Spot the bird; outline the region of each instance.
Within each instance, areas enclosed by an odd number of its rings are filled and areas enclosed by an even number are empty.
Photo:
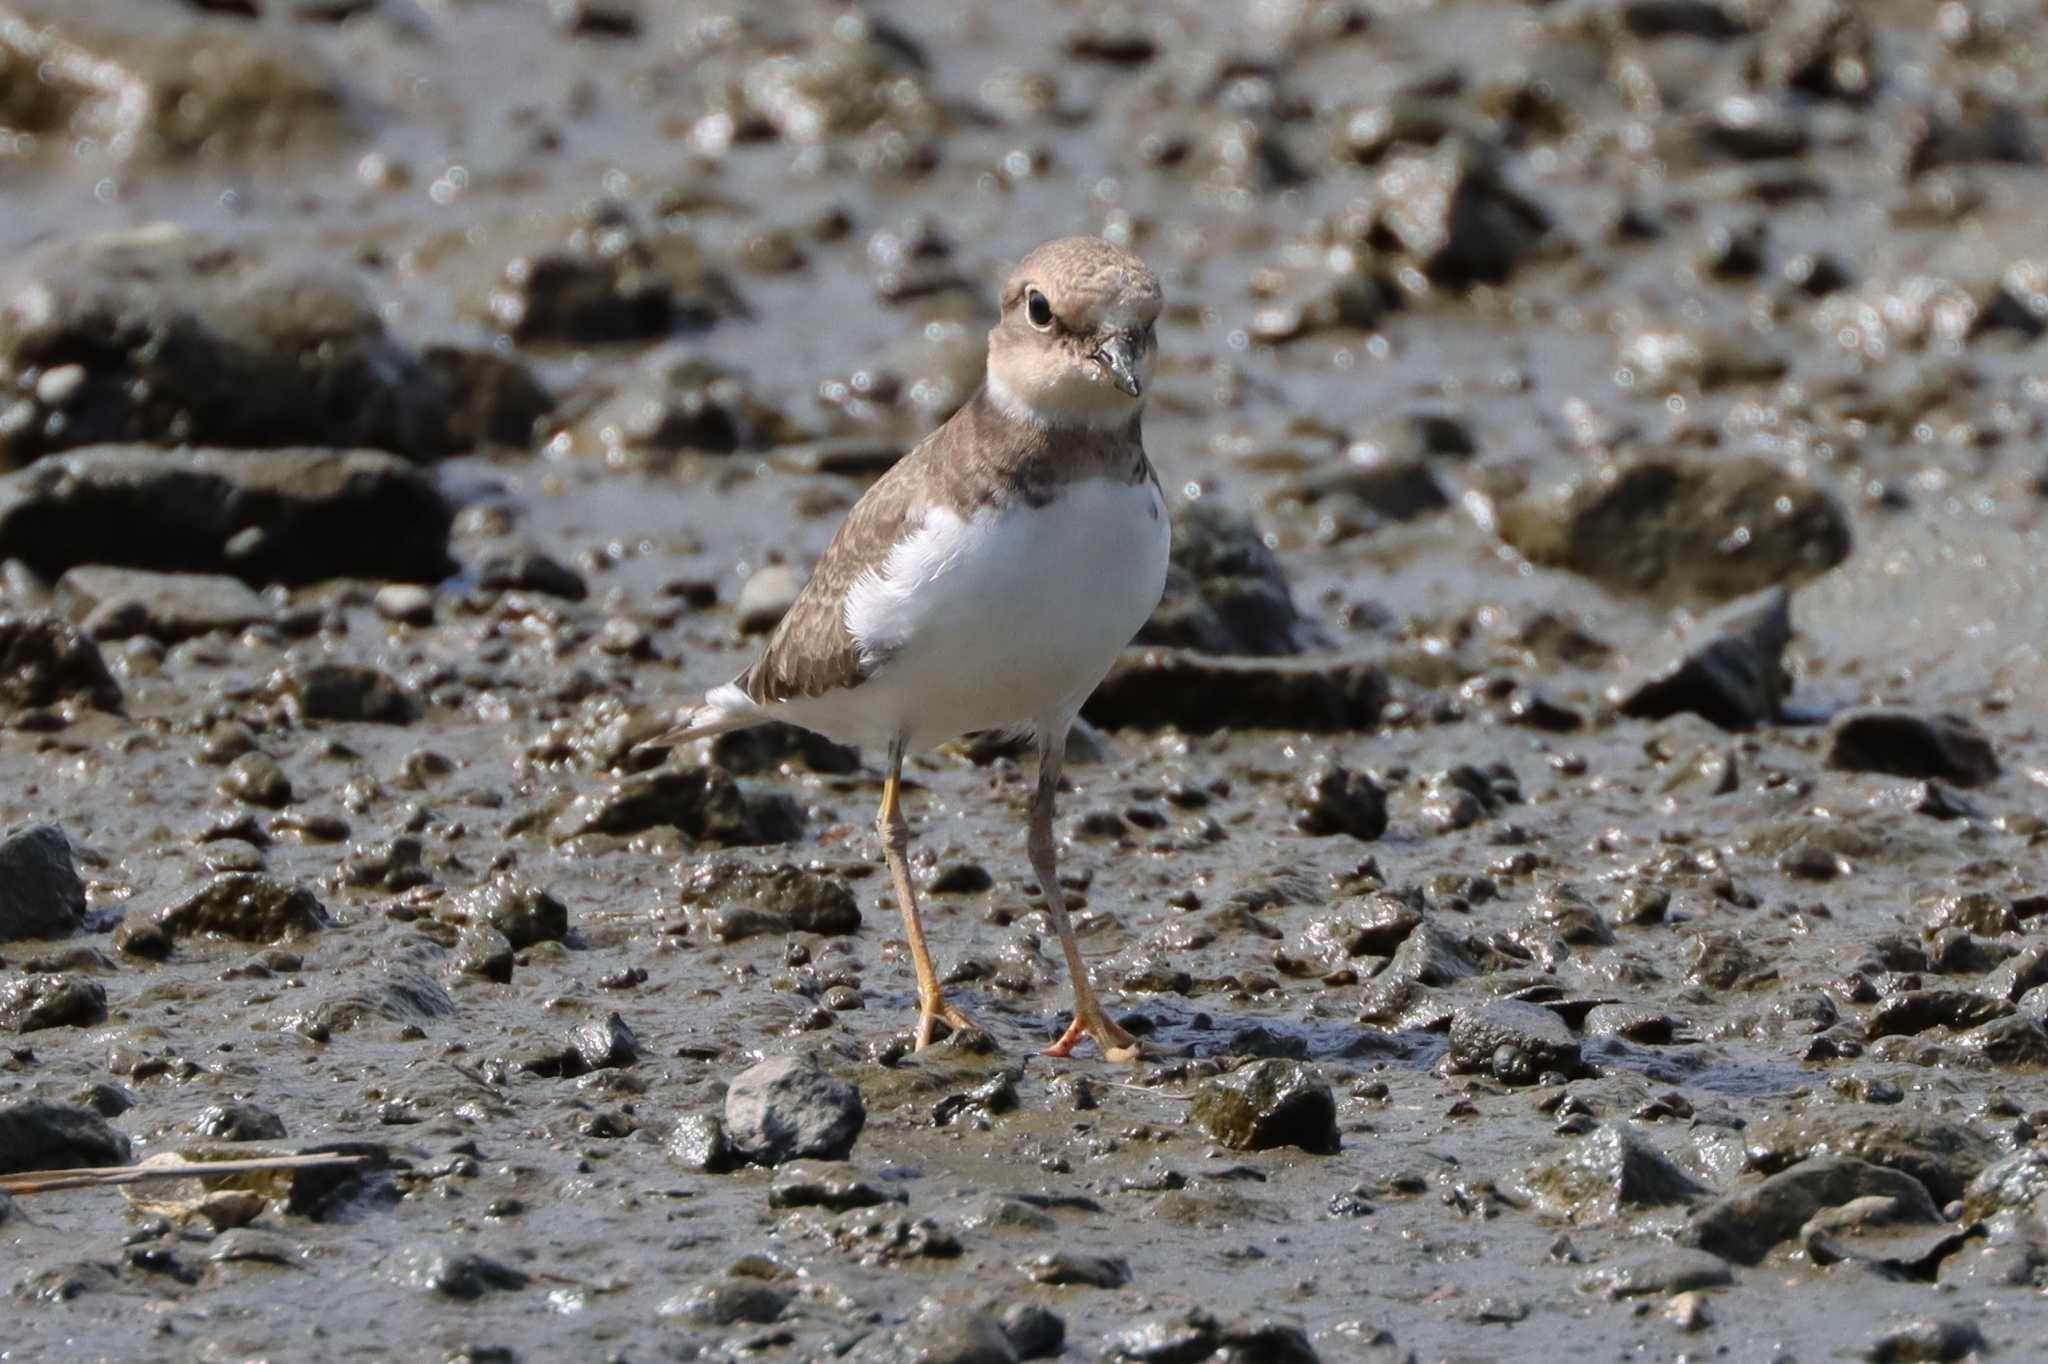
[[[1141,441],[1142,414],[1157,362],[1156,324],[1164,300],[1159,278],[1137,256],[1103,237],[1075,236],[1049,241],[1023,256],[1002,287],[982,384],[966,403],[897,462],[858,499],[757,658],[647,745],[659,748],[779,720],[887,756],[877,827],[913,961],[918,999],[915,1049],[975,1024],[942,992],[909,872],[910,831],[900,792],[905,757],[973,731],[1006,731],[1033,739],[1038,766],[1026,841],[1028,859],[1062,949],[1074,996],[1071,1022],[1044,1054],[1063,1058],[1088,1039],[1112,1062],[1139,1059],[1140,1041],[1108,1015],[1092,985],[1058,878],[1054,809],[1069,735],[1080,708],[1157,607],[1167,578],[1172,531],[1163,489]]]

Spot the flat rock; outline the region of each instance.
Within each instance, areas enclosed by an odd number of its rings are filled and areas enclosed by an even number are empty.
[[[1762,1116],[1744,1128],[1743,1139],[1750,1165],[1770,1175],[1817,1156],[1844,1156],[1898,1170],[1920,1181],[1936,1201],[1943,1204],[1963,1196],[1966,1187],[1999,1157],[1997,1144],[1965,1123],[1896,1108],[1877,1113],[1865,1107],[1830,1106]]]
[[[38,825],[10,833],[0,844],[0,942],[34,938],[66,937],[82,928],[86,905],[85,890],[76,870],[68,837],[55,825]]]
[[[1580,477],[1556,495],[1526,497],[1501,507],[1499,529],[1503,539],[1538,566],[1572,571],[1616,592],[1695,600],[1724,600],[1811,578],[1846,559],[1851,545],[1850,524],[1841,506],[1827,492],[1760,459],[1734,458],[1707,461],[1655,458],[1606,467]]]
[[[57,1027],[85,1027],[106,1020],[106,989],[97,982],[70,975],[32,973],[17,977],[0,987],[0,1028],[23,1034]]]
[[[1456,1072],[1489,1074],[1509,1084],[1531,1084],[1545,1073],[1576,1074],[1583,1068],[1579,1043],[1560,1015],[1540,1005],[1513,1000],[1497,1000],[1460,1009],[1453,1017],[1450,1030],[1449,1067]]]
[[[1744,730],[1776,720],[1789,686],[1781,661],[1792,632],[1788,590],[1778,585],[1730,603],[1701,619],[1679,643],[1675,657],[1652,668],[1643,678],[1617,687],[1612,696],[1621,713],[1632,718],[1658,719],[1685,712],[1698,714],[1725,730]]]
[[[130,1161],[129,1139],[92,1110],[71,1104],[29,1099],[0,1107],[0,1175],[52,1169],[125,1165]]]
[[[1608,1220],[1631,1208],[1664,1206],[1694,1202],[1711,1192],[1660,1152],[1635,1125],[1623,1122],[1605,1122],[1558,1159],[1540,1164],[1525,1177],[1524,1183],[1539,1200],[1579,1222]]]
[[[1580,1288],[1618,1298],[1668,1294],[1733,1285],[1735,1278],[1726,1261],[1705,1251],[1673,1248],[1599,1267],[1582,1277]]]
[[[606,788],[579,796],[556,821],[551,834],[558,842],[590,833],[624,835],[669,826],[703,843],[728,846],[747,846],[784,841],[788,831],[748,800],[732,776],[716,768],[677,766],[672,763],[652,771],[632,774]]]
[[[777,1165],[800,1158],[841,1160],[850,1152],[865,1123],[866,1113],[859,1088],[793,1056],[766,1060],[737,1075],[727,1092],[723,1122],[731,1149],[746,1160],[765,1165]]]
[[[49,579],[80,565],[109,565],[162,572],[228,574],[252,585],[310,583],[340,576],[435,583],[454,570],[447,548],[453,513],[429,475],[397,456],[376,451],[290,448],[260,450],[175,449],[103,444],[48,458],[0,480],[0,557],[15,557]]]
[[[701,923],[705,934],[720,942],[734,942],[758,935],[801,932],[840,936],[858,931],[862,921],[856,898],[841,880],[786,864],[766,867],[728,857],[708,858],[681,875],[681,901],[690,919]]]
[[[1260,1059],[1199,1085],[1190,1112],[1190,1120],[1227,1147],[1237,1150],[1262,1150],[1291,1145],[1318,1154],[1334,1153],[1340,1147],[1334,1097],[1328,1083],[1313,1068],[1289,1059]]]
[[[280,698],[299,722],[334,722],[405,726],[419,719],[421,707],[413,693],[380,669],[370,665],[324,662],[293,663],[270,678],[268,689]]]
[[[1741,1264],[1757,1264],[1776,1246],[1795,1237],[1817,1212],[1874,1194],[1897,1200],[1899,1220],[1933,1224],[1940,1219],[1925,1186],[1908,1174],[1847,1157],[1829,1156],[1806,1160],[1757,1184],[1721,1197],[1698,1211],[1681,1234],[1681,1242]]]
[[[1085,719],[1106,729],[1178,729],[1188,733],[1212,733],[1220,730],[1269,729],[1312,732],[1351,732],[1373,730],[1392,690],[1379,667],[1362,661],[1223,658],[1182,650],[1140,648],[1126,650],[1082,709]]]
[[[1959,1317],[1919,1319],[1883,1329],[1862,1356],[1874,1364],[1939,1364],[1979,1357],[1989,1350],[1989,1344],[1975,1323]]]
[[[80,365],[79,381],[66,386],[59,399],[9,423],[0,441],[0,467],[18,467],[52,452],[117,442],[269,449],[299,445],[385,450],[417,461],[452,451],[448,393],[421,359],[388,336],[377,310],[351,277],[321,267],[271,262],[256,248],[161,225],[121,232],[61,238],[23,254],[0,288],[0,375],[16,376]]]
[[[217,875],[203,887],[155,914],[155,923],[174,939],[207,933],[253,943],[275,942],[309,934],[329,925],[332,921],[317,897],[306,887],[261,873],[229,872]]]
[[[1889,706],[1850,710],[1835,718],[1830,728],[1827,765],[1838,770],[1875,772],[1916,779],[1942,780],[1958,787],[1975,787],[1997,778],[2000,770],[1990,739],[1965,717],[1949,713],[1923,713]]]
[[[270,604],[238,578],[214,574],[173,574],[94,565],[69,569],[55,584],[58,604],[95,640],[121,639],[140,635],[171,643],[216,631],[234,632],[271,619],[275,614]]]
[[[67,622],[52,613],[0,613],[0,708],[16,711],[62,706],[85,706],[120,714],[124,700],[96,644]]]

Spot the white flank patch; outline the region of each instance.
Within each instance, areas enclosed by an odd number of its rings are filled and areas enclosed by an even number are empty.
[[[1165,582],[1170,531],[1162,498],[1150,481],[1130,485],[1097,478],[1073,485],[1042,509],[1019,503],[965,519],[937,510],[850,591],[842,618],[859,647],[877,666],[859,687],[771,707],[777,715],[844,741],[876,747],[902,732],[919,748],[972,730],[1065,724],[1156,606]]]

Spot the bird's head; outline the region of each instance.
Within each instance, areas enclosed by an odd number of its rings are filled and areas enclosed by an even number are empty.
[[[1122,426],[1140,412],[1158,357],[1153,327],[1163,304],[1159,278],[1135,256],[1101,237],[1069,237],[1048,242],[1024,257],[1010,277],[1001,294],[1001,319],[989,335],[988,386],[991,399],[1010,416],[1046,426]]]

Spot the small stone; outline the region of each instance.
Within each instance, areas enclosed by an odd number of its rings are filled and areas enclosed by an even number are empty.
[[[1696,1333],[1713,1325],[1713,1317],[1704,1295],[1696,1289],[1674,1294],[1665,1302],[1662,1315],[1676,1329],[1685,1333]]]
[[[87,904],[84,888],[74,865],[71,844],[61,828],[45,824],[14,831],[0,842],[0,942],[66,936],[81,929]]]
[[[1717,1199],[1695,1214],[1680,1237],[1683,1242],[1744,1265],[1759,1263],[1775,1246],[1796,1236],[1818,1211],[1870,1195],[1888,1196],[1898,1200],[1901,1220],[1931,1224],[1940,1219],[1925,1187],[1909,1175],[1854,1159],[1833,1156],[1811,1158],[1753,1186]]]
[[[1922,713],[1896,708],[1867,708],[1845,712],[1831,724],[1827,766],[1840,770],[1878,772],[1907,778],[1940,780],[1965,789],[1995,780],[2000,770],[1990,739],[1965,717],[1948,713]]]
[[[1886,1330],[1877,1337],[1865,1352],[1865,1358],[1876,1364],[1943,1364],[1977,1356],[1988,1351],[1989,1345],[1981,1331],[1973,1322],[1958,1318],[1924,1318]]]
[[[716,1114],[700,1112],[681,1116],[671,1134],[666,1148],[671,1158],[683,1169],[699,1173],[725,1173],[738,1163],[727,1139],[723,1122]]]
[[[409,692],[376,667],[330,662],[290,667],[273,679],[272,685],[301,723],[322,721],[392,725],[409,725],[419,718],[419,705]]]
[[[618,1013],[612,1012],[604,1020],[589,1022],[577,1028],[572,1039],[574,1049],[587,1071],[628,1067],[638,1062],[640,1055],[640,1045],[637,1038]]]
[[[1000,1328],[1018,1360],[1051,1358],[1059,1354],[1066,1341],[1066,1328],[1064,1320],[1049,1308],[1034,1302],[1025,1301],[1012,1304],[1001,1313]]]
[[[377,613],[387,620],[414,626],[432,625],[435,615],[435,595],[431,588],[414,584],[392,583],[380,587],[374,595],[373,604]]]
[[[759,935],[799,932],[833,936],[855,933],[862,925],[857,899],[841,880],[785,864],[770,868],[728,857],[713,857],[698,864],[685,873],[679,899],[691,918],[702,923],[705,934],[720,942],[736,942]]]
[[[1781,661],[1792,632],[1787,589],[1778,585],[1731,603],[1701,619],[1678,646],[1677,657],[1652,670],[1644,679],[1615,688],[1614,698],[1621,713],[1634,718],[1659,719],[1686,712],[1696,713],[1723,729],[1746,730],[1776,719],[1789,686]]]
[[[475,976],[500,983],[510,983],[515,967],[515,949],[506,935],[488,923],[472,923],[462,929],[456,943],[453,967],[458,974]]]
[[[58,1027],[84,1027],[106,1020],[106,989],[96,982],[66,975],[28,974],[0,987],[0,1027],[22,1034]]]
[[[116,715],[122,711],[122,696],[97,645],[67,622],[50,613],[0,613],[0,709],[20,711],[80,703]]]
[[[554,596],[573,601],[583,601],[588,595],[587,584],[581,575],[547,555],[536,550],[527,549],[487,557],[478,568],[478,586],[487,591],[520,591]]]
[[[1582,1066],[1579,1042],[1558,1014],[1542,1006],[1513,1000],[1499,1000],[1458,1010],[1451,1021],[1448,1063],[1453,1072],[1490,1074],[1508,1084],[1531,1084],[1547,1073],[1577,1074]]]
[[[1078,1285],[1109,1289],[1119,1288],[1131,1282],[1129,1262],[1119,1257],[1068,1251],[1052,1251],[1032,1258],[1019,1267],[1035,1282],[1052,1285]]]
[[[1559,1159],[1540,1165],[1523,1181],[1539,1200],[1582,1223],[1614,1218],[1630,1208],[1663,1206],[1696,1201],[1710,1192],[1679,1168],[1631,1124],[1612,1121],[1601,1125]]]
[[[398,1278],[416,1288],[435,1295],[472,1302],[491,1292],[524,1288],[531,1280],[525,1272],[485,1256],[471,1252],[459,1252],[414,1246],[401,1251],[398,1257]]]
[[[156,924],[174,939],[200,934],[212,934],[250,942],[273,942],[314,932],[332,922],[320,901],[304,887],[260,873],[234,872],[219,874],[199,890],[155,915]]]
[[[129,1138],[110,1126],[99,1114],[75,1105],[28,1098],[0,1108],[0,1175],[52,1169],[125,1165],[130,1161]]]
[[[272,809],[282,808],[292,803],[294,798],[293,787],[280,764],[270,755],[258,750],[241,755],[231,763],[220,785],[222,793],[238,800]]]
[[[150,919],[131,914],[123,917],[113,932],[112,941],[114,948],[123,954],[145,960],[161,961],[169,958],[173,950],[173,942],[161,925]]]
[[[786,614],[804,585],[804,578],[794,567],[784,564],[764,565],[750,575],[742,586],[735,608],[739,628],[746,634],[761,634],[773,629]]]
[[[1389,822],[1386,792],[1368,776],[1334,765],[1325,765],[1312,772],[1295,792],[1295,827],[1312,836],[1347,835],[1362,841],[1375,840],[1385,832]]]
[[[1328,1084],[1309,1066],[1285,1059],[1262,1059],[1204,1083],[1198,1088],[1189,1118],[1222,1144],[1236,1150],[1261,1150],[1290,1145],[1322,1155],[1339,1150],[1334,1097]]]
[[[562,902],[518,872],[506,872],[455,897],[457,910],[501,935],[514,950],[522,950],[541,942],[560,942],[569,935],[569,912]]]
[[[283,1120],[270,1110],[246,1102],[228,1102],[209,1106],[192,1122],[194,1136],[228,1142],[272,1141],[283,1140],[287,1134]]]
[[[737,1076],[727,1092],[724,1119],[729,1143],[738,1156],[762,1165],[778,1165],[797,1158],[842,1159],[850,1152],[865,1123],[866,1113],[859,1088],[793,1056],[765,1060]]]
[[[792,1288],[751,1278],[725,1278],[709,1281],[664,1302],[657,1309],[657,1315],[682,1319],[706,1325],[730,1326],[742,1323],[760,1325],[777,1321],[796,1296]]]
[[[143,635],[170,644],[217,631],[235,632],[272,619],[276,610],[241,580],[221,574],[168,573],[87,564],[64,572],[55,587],[58,604],[95,640],[117,640]]]
[[[1692,1249],[1665,1249],[1600,1267],[1583,1276],[1581,1287],[1617,1298],[1660,1295],[1732,1285],[1736,1280],[1726,1261],[1705,1251]]]

